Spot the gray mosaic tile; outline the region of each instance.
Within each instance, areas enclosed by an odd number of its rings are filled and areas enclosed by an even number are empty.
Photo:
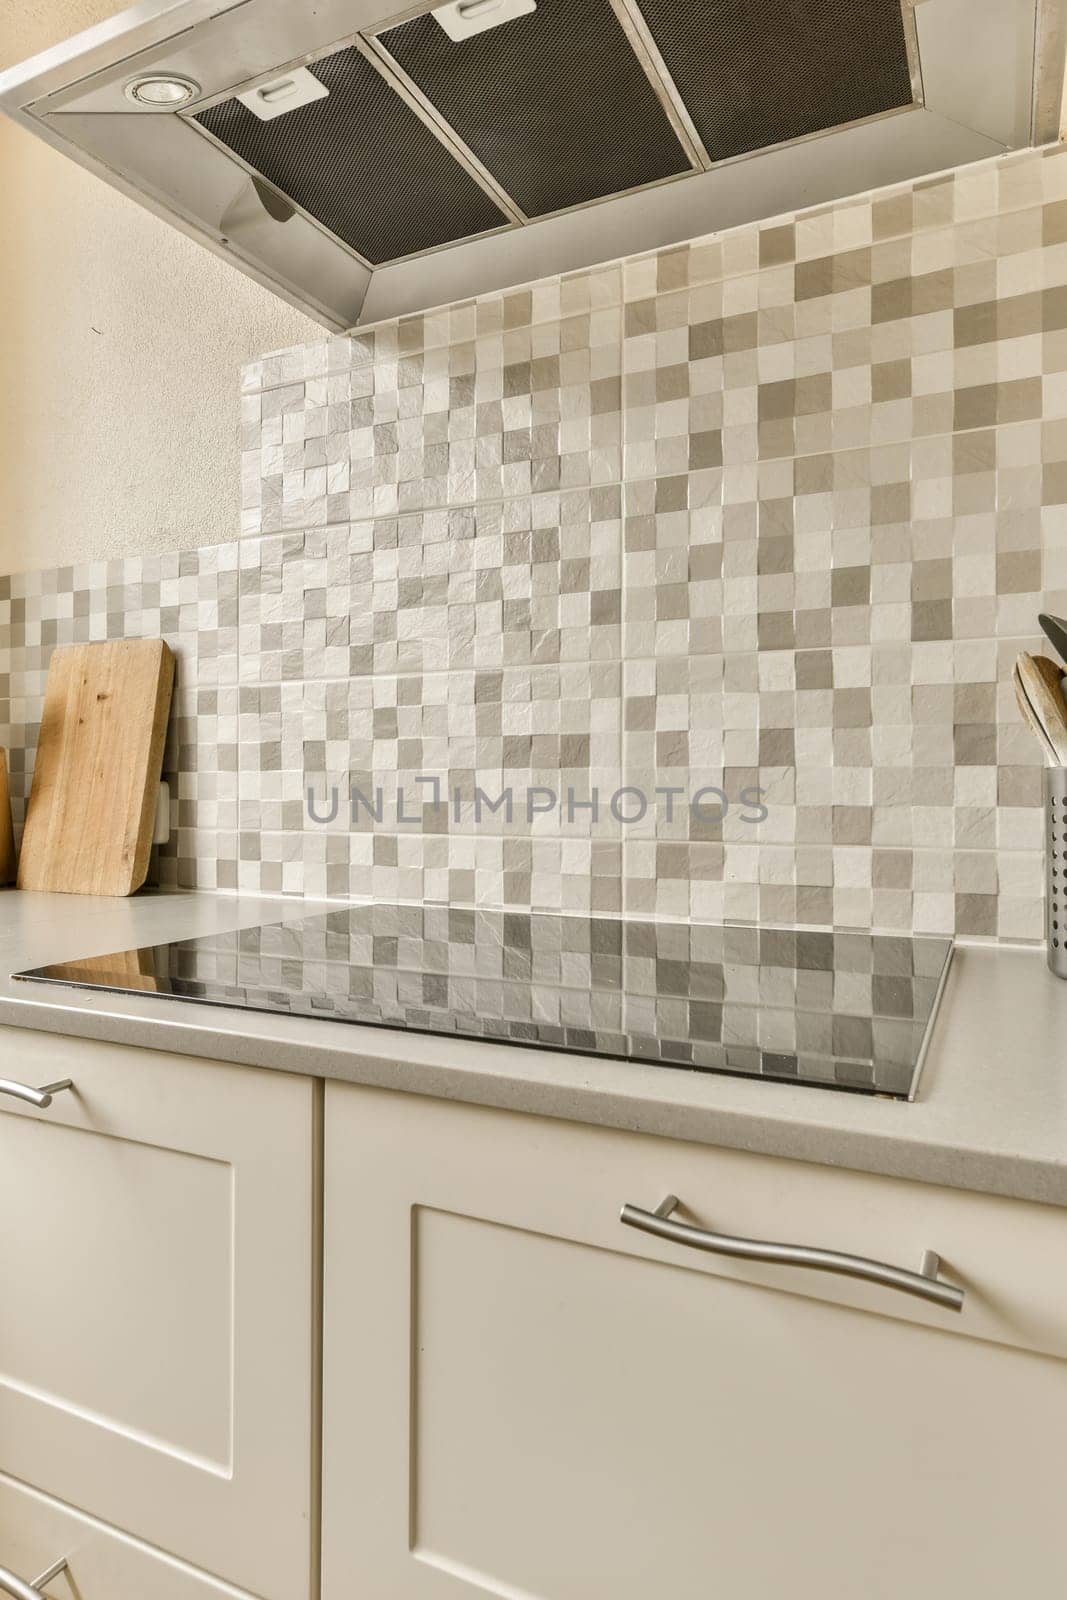
[[[242,402],[243,533],[274,532],[617,482],[621,475],[621,417],[620,274],[617,268],[564,281],[551,301],[561,308],[551,320],[532,321],[532,291],[469,307],[469,315],[415,318],[352,340],[353,366],[330,373],[330,346],[312,346],[259,373],[293,381],[246,393]],[[324,369],[311,376],[308,364]]]
[[[440,510],[244,542],[241,553],[241,652],[249,681],[262,682],[619,658],[621,646],[621,492],[617,485],[601,489],[564,491],[461,509]]]
[[[485,834],[504,834],[511,838],[612,839],[620,834],[608,804],[621,782],[620,668],[617,663],[551,665],[482,672],[460,672],[243,688],[240,693],[241,832]]]

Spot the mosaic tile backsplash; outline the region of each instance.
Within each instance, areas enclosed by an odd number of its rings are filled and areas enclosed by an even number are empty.
[[[0,579],[0,745],[9,746],[20,815],[51,647],[72,640],[163,634],[179,656],[179,686],[167,757],[176,832],[157,863],[163,884],[830,926],[1040,939],[1043,883],[1039,753],[1015,714],[1009,669],[1020,648],[1038,649],[1037,610],[1067,611],[1067,159],[1058,151],[1027,153],[270,356],[243,373],[243,524],[232,545]]]

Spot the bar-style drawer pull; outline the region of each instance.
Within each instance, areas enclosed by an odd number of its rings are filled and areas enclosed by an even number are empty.
[[[813,1247],[748,1239],[713,1232],[670,1219],[680,1201],[669,1194],[653,1212],[625,1203],[620,1220],[624,1224],[672,1242],[738,1259],[803,1267],[873,1282],[932,1302],[944,1308],[960,1313],[964,1302],[964,1290],[939,1278],[940,1258],[935,1252],[926,1251],[918,1273],[859,1256]]]
[[[67,1569],[67,1561],[63,1558],[48,1568],[32,1583],[26,1583],[5,1567],[0,1567],[0,1593],[11,1596],[15,1600],[47,1600],[42,1591],[45,1585],[60,1573]]]
[[[73,1081],[69,1079],[62,1080],[37,1088],[12,1080],[0,1079],[0,1094],[8,1095],[40,1109],[45,1109],[49,1107],[55,1094],[73,1087]]]

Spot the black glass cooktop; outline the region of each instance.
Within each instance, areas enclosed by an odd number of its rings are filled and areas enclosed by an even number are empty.
[[[16,974],[17,978],[439,1034],[709,1072],[722,1072],[905,1098],[912,1094],[953,945],[942,939],[728,925],[707,926],[585,916],[495,912],[440,906],[365,905],[307,918],[79,960]]]

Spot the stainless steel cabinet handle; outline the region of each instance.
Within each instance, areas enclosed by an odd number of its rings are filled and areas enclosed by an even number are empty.
[[[927,1250],[917,1273],[867,1258],[815,1247],[753,1240],[716,1233],[670,1219],[679,1202],[675,1196],[670,1195],[652,1212],[629,1204],[623,1206],[620,1218],[623,1224],[670,1241],[712,1253],[739,1259],[798,1266],[874,1282],[932,1302],[946,1309],[961,1312],[965,1298],[963,1289],[939,1279],[940,1259],[936,1253]]]
[[[30,1104],[39,1109],[45,1109],[51,1105],[53,1095],[73,1087],[73,1081],[69,1079],[62,1080],[37,1088],[11,1080],[0,1079],[0,1094],[5,1094]]]
[[[48,1583],[61,1572],[67,1569],[67,1561],[63,1559],[55,1563],[47,1569],[32,1583],[26,1583],[6,1568],[0,1567],[0,1592],[10,1596],[15,1600],[48,1600],[42,1593],[44,1585]]]

